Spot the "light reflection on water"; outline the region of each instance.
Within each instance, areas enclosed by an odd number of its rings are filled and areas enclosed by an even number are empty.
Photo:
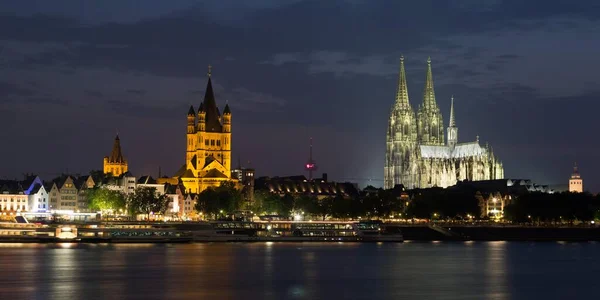
[[[258,299],[398,299],[402,298],[421,299],[551,299],[594,298],[600,291],[595,279],[600,269],[600,243],[590,243],[432,242],[428,243],[411,242],[402,244],[388,243],[373,244],[343,243],[219,243],[172,245],[134,244],[0,244],[0,299]]]

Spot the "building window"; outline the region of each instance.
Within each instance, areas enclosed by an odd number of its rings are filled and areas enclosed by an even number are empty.
[[[216,141],[217,146],[221,146],[221,141],[219,140]]]
[[[210,143],[211,141],[211,146],[215,146],[215,140],[211,139],[211,140]]]
[[[207,138],[205,141],[205,145],[208,146],[209,146],[209,141]]]

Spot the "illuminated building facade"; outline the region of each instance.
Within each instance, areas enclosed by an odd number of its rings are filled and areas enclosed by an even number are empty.
[[[579,193],[583,192],[583,180],[579,174],[577,165],[575,164],[573,173],[572,174],[570,179],[569,180],[569,192],[574,192]]]
[[[503,165],[494,155],[489,145],[482,147],[479,143],[479,138],[472,142],[458,143],[458,128],[455,121],[454,112],[454,98],[451,99],[450,120],[447,130],[449,136],[445,141],[442,115],[436,102],[431,65],[431,59],[427,61],[427,69],[425,86],[423,94],[423,103],[418,107],[416,115],[411,106],[409,100],[403,56],[400,60],[400,71],[395,103],[392,107],[388,123],[386,143],[386,160],[384,170],[384,188],[389,189],[400,183],[409,189],[435,187],[446,187],[454,185],[458,181],[467,179],[472,181],[502,179],[504,176]]]
[[[225,181],[231,181],[231,113],[228,103],[224,108],[222,115],[217,107],[212,85],[210,68],[209,66],[208,81],[204,98],[197,112],[191,106],[187,115],[187,138],[185,164],[175,175],[184,185],[187,193],[199,193],[209,187],[216,187]]]
[[[105,174],[111,174],[116,177],[117,177],[124,173],[128,172],[128,164],[122,153],[119,137],[117,133],[110,156],[104,157],[103,170]]]
[[[88,203],[86,190],[93,188],[96,184],[91,176],[86,176],[76,177],[67,175],[56,179],[48,185],[50,208],[52,210],[63,210],[77,212],[88,212]]]
[[[241,190],[243,199],[247,207],[250,207],[254,200],[254,194],[255,174],[255,170],[251,168],[245,168],[240,166],[236,169],[232,170],[232,178],[237,179],[240,184],[241,184],[242,188]]]
[[[0,180],[0,211],[6,213],[6,212],[11,213],[31,211],[38,212],[44,212],[49,209],[49,201],[48,194],[39,177],[35,176],[28,176],[25,180],[21,181],[11,180]]]
[[[333,197],[340,196],[349,199],[359,195],[359,189],[355,183],[345,182],[335,182],[327,181],[327,175],[323,173],[323,178],[317,178],[309,181],[304,175],[297,176],[281,177],[261,177],[256,180],[255,190],[260,191],[267,191],[271,193],[277,194],[282,197],[287,194],[294,195],[303,195],[316,197],[319,199],[323,199],[327,197]]]

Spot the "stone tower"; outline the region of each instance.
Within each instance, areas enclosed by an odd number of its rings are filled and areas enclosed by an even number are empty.
[[[440,110],[436,102],[432,75],[431,60],[429,57],[427,61],[428,66],[427,68],[426,79],[423,96],[423,102],[417,113],[417,126],[419,141],[422,145],[444,145],[445,141],[444,137],[443,120]]]
[[[211,67],[209,65],[208,80],[204,97],[196,114],[191,106],[187,115],[187,130],[186,163],[176,174],[181,180],[185,187],[186,192],[199,193],[209,187],[219,186],[222,182],[231,180],[231,109],[227,103],[224,109],[222,116],[217,106],[212,85]]]
[[[451,99],[450,118],[449,122],[449,126],[447,129],[447,142],[448,146],[452,149],[454,149],[457,143],[458,139],[458,129],[456,126],[454,112],[454,98],[452,95]]]
[[[110,156],[104,157],[103,168],[104,174],[109,174],[109,172],[113,176],[117,177],[124,173],[128,172],[128,164],[122,153],[119,136],[117,133]]]
[[[583,180],[579,174],[577,165],[575,162],[574,169],[574,170],[569,180],[569,192],[575,192],[579,193],[583,192]]]
[[[412,172],[414,159],[413,156],[417,142],[417,128],[416,117],[409,100],[404,63],[404,57],[401,57],[398,83],[395,103],[393,104],[389,118],[388,125],[386,143],[386,163],[384,173],[384,188],[392,188],[398,184],[410,185],[413,180],[414,172]]]

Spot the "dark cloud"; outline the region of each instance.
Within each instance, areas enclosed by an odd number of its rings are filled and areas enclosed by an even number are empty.
[[[500,55],[496,56],[497,59],[502,60],[510,60],[519,58],[519,56],[514,54],[502,54],[504,55]]]
[[[126,90],[126,93],[138,96],[142,96],[146,94],[146,92],[145,90],[133,89],[128,89],[130,90]]]
[[[36,104],[43,104],[62,105],[67,105],[71,104],[67,101],[53,97],[45,97],[41,96],[39,97],[30,97],[25,99],[26,102],[31,105]]]
[[[19,84],[15,84],[6,82],[0,82],[0,97],[5,98],[9,98],[12,96],[30,96],[35,94],[34,90],[33,89],[21,87]]]
[[[106,108],[113,113],[129,117],[137,117],[147,119],[168,119],[172,120],[182,115],[181,112],[186,111],[186,107],[182,106],[172,107],[156,106],[152,106],[145,103],[138,103],[130,101],[109,100],[104,103]]]
[[[94,90],[85,90],[85,95],[92,97],[98,98],[102,98],[106,95],[103,92]]]
[[[27,140],[5,135],[9,142],[27,144],[30,139],[54,143],[57,154],[53,161],[28,162],[30,166],[8,165],[4,172],[21,172],[20,168],[60,169],[68,165],[84,168],[98,167],[97,158],[107,154],[94,148],[73,153],[64,145],[94,137],[92,145],[104,140],[107,152],[117,126],[124,135],[133,170],[154,172],[160,164],[165,171],[179,166],[185,141],[185,114],[191,103],[197,108],[204,94],[206,66],[212,63],[216,97],[221,108],[228,101],[234,114],[234,155],[254,162],[259,174],[278,175],[300,173],[306,156],[307,137],[314,136],[319,140],[315,155],[323,170],[339,178],[382,178],[386,120],[395,94],[399,55],[405,54],[411,104],[415,107],[421,103],[427,56],[432,56],[437,99],[447,121],[450,95],[455,95],[460,140],[473,140],[477,134],[490,143],[506,164],[507,175],[560,182],[575,158],[592,170],[599,167],[592,150],[598,147],[586,130],[569,130],[565,124],[577,124],[578,128],[597,128],[595,119],[598,79],[593,75],[595,51],[593,32],[581,35],[582,30],[595,31],[600,15],[596,1],[525,1],[515,0],[493,1],[357,1],[335,0],[262,1],[242,4],[237,1],[180,1],[176,4],[151,0],[142,7],[135,1],[95,4],[80,10],[63,1],[35,5],[32,10],[46,14],[32,14],[26,4],[0,4],[0,45],[1,49],[0,94],[11,102],[8,115],[45,109],[33,117],[49,125],[40,132],[18,118],[0,120],[3,126],[21,126],[33,136]],[[570,67],[574,59],[589,58],[589,68]],[[563,63],[541,57],[559,54],[570,50]],[[48,140],[51,132],[65,132],[60,141]],[[574,73],[563,82],[553,79],[566,72]],[[534,48],[543,40],[555,42],[540,49]],[[566,42],[564,36],[582,36]],[[11,154],[0,148],[0,156]],[[514,42],[527,33],[527,38]]]

